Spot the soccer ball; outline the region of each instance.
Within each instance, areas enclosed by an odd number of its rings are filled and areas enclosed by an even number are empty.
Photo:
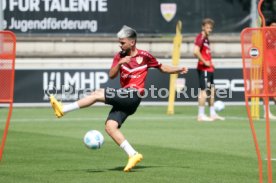
[[[88,131],[85,135],[83,139],[83,141],[86,147],[90,149],[100,149],[104,142],[104,138],[102,134],[100,134],[102,133],[96,130],[91,130],[89,131]]]
[[[224,110],[225,106],[224,102],[220,101],[217,101],[214,103],[214,107],[216,111],[220,111]]]

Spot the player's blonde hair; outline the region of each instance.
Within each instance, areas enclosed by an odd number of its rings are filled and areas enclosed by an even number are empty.
[[[117,34],[117,37],[120,38],[128,38],[136,40],[137,39],[137,35],[136,30],[135,30],[132,28],[128,26],[124,25],[121,29]]]
[[[215,23],[213,19],[209,18],[205,18],[204,20],[203,18],[202,25],[203,26],[207,25],[205,24],[209,24],[213,26],[214,26]]]

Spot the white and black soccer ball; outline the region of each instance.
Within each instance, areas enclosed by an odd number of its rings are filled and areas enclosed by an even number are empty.
[[[100,149],[102,146],[104,142],[104,137],[101,132],[100,132],[96,130],[92,130],[88,131],[85,135],[83,139],[83,141],[86,147],[90,149]]]
[[[224,110],[225,109],[225,105],[223,101],[218,100],[218,101],[215,102],[214,105],[215,110],[219,112],[220,111]]]

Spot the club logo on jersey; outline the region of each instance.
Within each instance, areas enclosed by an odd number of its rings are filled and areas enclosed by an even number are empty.
[[[253,49],[252,47],[249,51],[249,55],[254,58],[258,57],[259,56],[259,52],[258,48],[253,47]]]
[[[176,3],[161,3],[160,5],[161,13],[164,19],[168,22],[170,22],[174,17],[176,13],[177,7]]]
[[[137,63],[140,64],[143,62],[143,57],[137,57],[136,60]]]

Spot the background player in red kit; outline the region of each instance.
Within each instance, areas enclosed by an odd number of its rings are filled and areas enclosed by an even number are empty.
[[[275,31],[267,31],[265,37],[266,35],[266,47],[267,45],[266,53],[266,57],[268,61],[267,63],[268,65],[268,79],[269,89],[269,93],[275,93],[276,91],[276,57],[275,53],[276,47],[276,36]],[[267,20],[266,25],[269,27],[276,27],[276,19],[275,17],[271,17],[271,18]],[[276,120],[276,116],[271,113],[270,106],[268,109],[269,115],[268,115],[270,119],[275,120]],[[276,105],[276,97],[272,97],[273,100]],[[264,108],[264,119],[266,115],[265,105]]]
[[[207,18],[202,21],[202,33],[198,34],[195,40],[194,52],[194,56],[198,58],[198,62],[197,69],[199,80],[200,90],[198,98],[199,106],[198,112],[198,116],[197,120],[200,121],[207,121],[220,120],[224,120],[224,118],[216,114],[214,107],[215,90],[214,83],[214,73],[215,69],[212,60],[210,45],[210,43],[208,37],[212,31],[213,30],[214,22],[211,18]],[[205,105],[207,97],[207,88],[209,93],[208,98],[209,105],[210,109],[210,117],[206,116],[205,113]]]
[[[90,106],[97,102],[103,102],[113,106],[107,118],[105,125],[105,130],[114,141],[128,154],[129,158],[128,162],[124,169],[125,173],[129,171],[139,162],[143,159],[142,154],[138,153],[129,143],[119,129],[128,116],[133,114],[136,110],[140,103],[141,97],[144,93],[144,88],[145,80],[147,75],[148,69],[152,67],[157,68],[161,71],[167,73],[178,73],[182,74],[187,73],[188,69],[185,67],[180,68],[161,64],[162,63],[157,62],[156,58],[146,51],[137,49],[136,44],[137,34],[135,30],[127,26],[123,26],[117,35],[119,39],[120,46],[122,51],[118,53],[114,56],[113,63],[110,70],[109,75],[111,79],[115,78],[119,73],[120,78],[121,88],[119,89],[106,88],[97,90],[89,95],[73,103],[64,106],[55,99],[54,96],[50,96],[50,102],[54,110],[55,114],[58,118],[62,117],[65,113],[81,108]]]

